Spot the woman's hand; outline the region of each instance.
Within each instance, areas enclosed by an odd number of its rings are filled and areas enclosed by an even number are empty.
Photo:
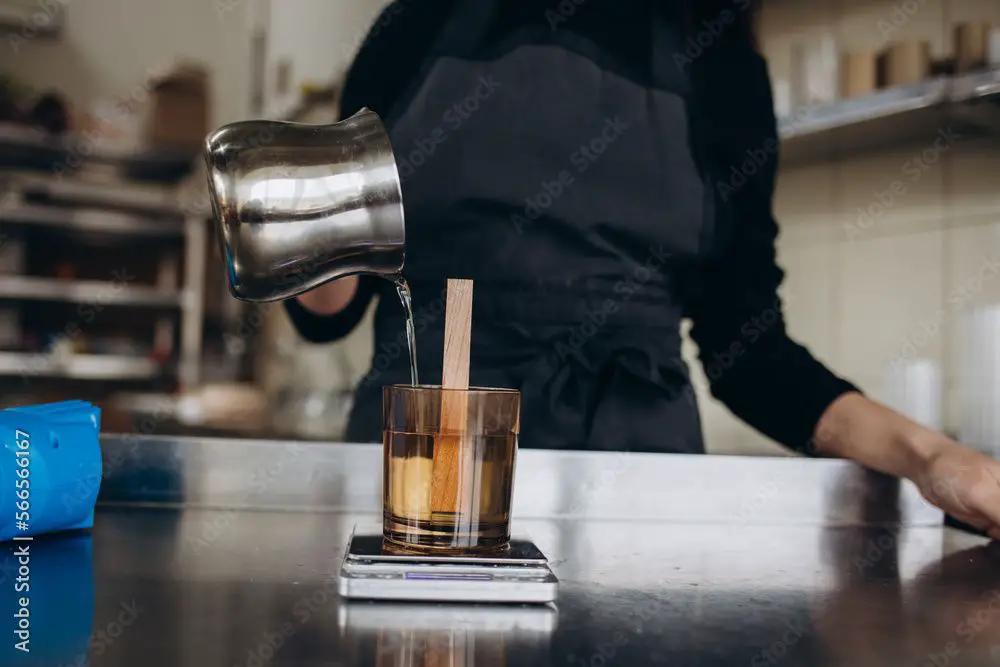
[[[928,500],[958,520],[985,531],[995,539],[1000,539],[1000,463],[939,433],[918,424],[900,414],[857,393],[849,393],[840,397],[827,408],[816,428],[815,441],[818,453],[851,459],[874,470],[911,480]]]
[[[329,282],[302,294],[297,297],[299,303],[307,309],[319,315],[332,315],[340,312],[349,305],[357,292],[358,286],[358,276],[350,276]]]
[[[937,451],[931,455],[912,481],[916,484],[925,498],[958,520],[988,533],[991,538],[1000,540],[1000,463],[985,455],[942,436]]]

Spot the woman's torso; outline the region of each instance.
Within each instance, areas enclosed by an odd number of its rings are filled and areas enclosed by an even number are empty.
[[[703,160],[690,102],[689,74],[675,56],[686,48],[681,16],[653,15],[648,3],[594,3],[590,14],[493,12],[481,2],[461,2],[418,73],[385,116],[400,169],[407,225],[407,276],[413,291],[421,381],[432,384],[440,380],[445,279],[456,276],[475,279],[471,383],[521,389],[523,401],[522,447],[699,452],[703,450],[697,408],[681,349],[682,286],[720,237],[710,164]],[[388,289],[378,305],[373,370],[359,387],[349,435],[352,439],[378,440],[381,385],[409,381],[401,305]],[[612,19],[628,22],[624,28],[601,30]]]

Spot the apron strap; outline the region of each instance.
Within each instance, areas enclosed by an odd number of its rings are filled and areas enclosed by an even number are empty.
[[[484,42],[498,12],[497,0],[457,0],[449,18],[430,50],[430,56],[447,55],[462,58],[471,56]]]
[[[488,33],[497,9],[496,0],[454,0],[453,6],[448,10],[449,14],[427,51],[410,82],[397,97],[383,118],[386,125],[391,129],[408,107],[413,97],[421,87],[436,59],[442,56],[469,57],[480,47]]]
[[[683,2],[663,2],[653,0],[651,4],[652,19],[651,23],[652,37],[652,84],[656,87],[673,91],[686,95],[691,92],[690,77],[693,73],[693,57],[688,51],[687,34],[686,26],[690,19],[686,14]]]

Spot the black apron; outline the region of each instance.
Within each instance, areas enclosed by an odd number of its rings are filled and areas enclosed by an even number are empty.
[[[521,446],[532,448],[690,452],[703,452],[701,425],[688,371],[681,357],[681,306],[676,283],[679,268],[710,252],[716,216],[710,178],[692,157],[698,148],[689,107],[690,83],[673,57],[684,48],[679,23],[660,16],[651,22],[651,85],[640,85],[622,74],[622,65],[568,28],[552,30],[545,25],[522,29],[493,45],[482,47],[496,7],[492,0],[462,0],[446,24],[418,75],[385,118],[400,171],[407,228],[406,274],[414,296],[421,382],[440,382],[445,280],[454,277],[475,279],[470,383],[477,386],[518,388],[522,393]],[[401,305],[386,293],[377,308],[373,370],[359,386],[347,436],[352,441],[380,441],[381,386],[409,381]]]

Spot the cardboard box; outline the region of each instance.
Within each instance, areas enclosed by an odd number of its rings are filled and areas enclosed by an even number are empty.
[[[180,64],[152,81],[143,143],[146,149],[160,150],[197,155],[202,149],[204,140],[209,131],[209,114],[210,76],[205,68],[196,64]]]
[[[956,72],[963,73],[984,68],[988,63],[990,26],[985,22],[966,22],[955,25],[953,33],[954,37],[954,47],[956,63]]]
[[[877,73],[877,54],[872,52],[854,53],[845,55],[842,60],[840,82],[841,94],[842,98],[853,98],[869,94],[877,90],[878,86]]]
[[[915,84],[930,78],[931,67],[930,44],[926,41],[911,40],[892,44],[879,55],[878,71],[880,87],[889,87]]]

